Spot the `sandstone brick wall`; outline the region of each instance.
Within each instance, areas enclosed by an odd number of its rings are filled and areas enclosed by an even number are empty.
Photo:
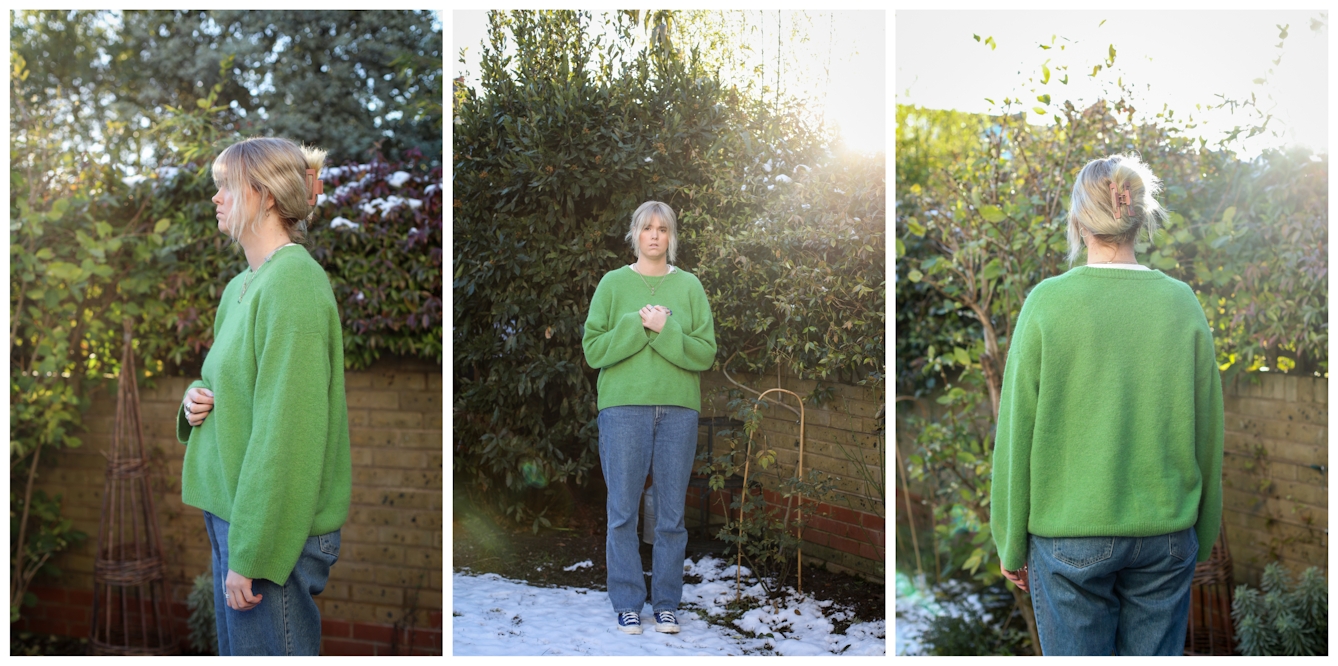
[[[819,470],[833,481],[835,492],[826,502],[804,501],[804,513],[810,517],[803,536],[805,559],[821,560],[830,568],[881,577],[885,563],[884,450],[876,416],[882,404],[882,395],[860,386],[824,383],[835,387],[834,397],[821,407],[805,403],[804,471]],[[788,410],[773,406],[767,413],[754,441],[754,450],[763,447],[777,451],[777,465],[759,473],[754,464],[750,473],[765,485],[767,501],[783,507],[784,499],[774,492],[782,476],[793,476],[799,457],[799,418]],[[729,414],[726,391],[734,387],[718,371],[702,375],[703,416]],[[736,381],[760,391],[777,386],[777,377],[730,373]],[[805,397],[815,389],[817,382],[782,376],[779,386]],[[689,497],[689,519],[695,519],[698,499]],[[722,499],[713,499],[712,511],[722,513]],[[717,442],[717,455],[728,449],[727,442]],[[786,404],[797,407],[794,397],[782,394]],[[737,444],[741,451],[746,445],[746,438],[740,437]]]
[[[341,552],[324,592],[316,598],[323,618],[323,655],[442,654],[443,484],[442,367],[409,360],[391,360],[345,376],[349,412],[353,482],[350,513],[342,532]],[[37,487],[64,497],[64,514],[91,537],[79,548],[62,554],[51,562],[65,573],[57,580],[37,578],[33,589],[41,600],[37,608],[27,610],[19,629],[87,637],[92,603],[94,546],[99,527],[106,461],[101,452],[109,449],[115,414],[115,382],[94,391],[82,447],[43,457]],[[180,502],[180,478],[184,449],[174,438],[176,408],[191,378],[159,378],[154,389],[141,388],[140,398],[146,448],[152,460],[155,497],[179,639],[186,648],[185,602],[194,577],[209,570],[211,556],[200,510]]]
[[[1279,561],[1296,575],[1311,564],[1327,571],[1328,487],[1327,379],[1260,374],[1258,384],[1239,377],[1224,387],[1225,434],[1223,470],[1223,511],[1236,581],[1257,585],[1264,566],[1270,561]]]

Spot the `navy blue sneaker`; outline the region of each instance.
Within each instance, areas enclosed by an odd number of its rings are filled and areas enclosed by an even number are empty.
[[[655,611],[656,627],[657,631],[663,633],[679,633],[680,627],[675,615],[673,611]]]
[[[624,612],[618,614],[618,626],[620,630],[628,634],[637,635],[642,633],[642,628],[639,613],[630,611]]]

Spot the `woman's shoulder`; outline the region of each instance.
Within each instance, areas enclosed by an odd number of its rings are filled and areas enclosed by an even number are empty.
[[[305,248],[300,246],[295,248],[287,248],[272,258],[266,270],[272,271],[267,280],[269,288],[265,290],[265,299],[285,310],[310,313],[334,306],[333,290],[328,276],[323,267],[312,258]]]

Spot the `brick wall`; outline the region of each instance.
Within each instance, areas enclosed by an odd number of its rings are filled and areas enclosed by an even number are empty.
[[[1314,564],[1327,572],[1327,474],[1328,470],[1327,379],[1257,374],[1258,383],[1240,376],[1223,386],[1225,426],[1223,470],[1223,511],[1235,582],[1257,585],[1265,564],[1278,560],[1296,574]],[[913,447],[914,433],[907,432],[901,419],[898,423],[903,455]],[[939,412],[931,397],[915,401],[922,413],[932,415]],[[927,530],[925,516],[918,510],[915,517],[922,541]],[[929,493],[926,485],[911,483],[912,494]],[[905,508],[898,506],[898,521],[904,521]],[[902,502],[900,480],[897,481],[898,502]]]
[[[882,404],[882,395],[860,386],[822,383],[836,388],[833,399],[820,407],[805,403],[804,470],[818,470],[832,479],[835,494],[822,503],[804,500],[804,512],[809,518],[804,534],[804,558],[819,561],[829,568],[882,578],[885,556],[883,449],[876,416]],[[787,410],[774,406],[768,410],[754,441],[754,450],[765,447],[777,451],[777,465],[760,473],[754,464],[749,473],[764,484],[766,500],[781,507],[785,500],[774,492],[781,478],[794,475],[799,456],[799,417]],[[733,387],[719,372],[702,373],[703,416],[728,414],[726,391]],[[731,378],[760,391],[778,386],[777,378],[731,373]],[[779,386],[805,397],[815,389],[817,382],[782,376]],[[712,512],[722,516],[725,501],[718,497],[711,502]],[[689,519],[695,519],[698,499],[689,497]],[[717,442],[717,455],[728,450],[728,443]],[[794,397],[780,394],[787,404],[797,407]],[[740,437],[737,444],[741,452],[746,445],[746,438]],[[779,394],[768,395],[769,401]]]
[[[443,485],[442,368],[409,360],[391,360],[345,376],[349,412],[353,483],[349,519],[342,529],[342,549],[324,592],[315,598],[322,614],[322,654],[336,655],[442,654]],[[63,553],[51,562],[64,572],[58,580],[38,578],[32,588],[40,600],[16,629],[87,637],[92,604],[94,545],[99,526],[106,460],[101,453],[109,448],[115,413],[115,381],[94,390],[82,448],[44,455],[36,487],[64,497],[64,515],[91,536],[80,548]],[[155,495],[174,616],[183,649],[187,648],[186,601],[194,577],[209,570],[211,556],[200,510],[180,502],[180,475],[185,448],[175,441],[174,426],[177,406],[191,378],[159,378],[153,390],[142,388],[140,398],[146,448],[153,462]]]
[[[1239,377],[1224,387],[1225,434],[1223,470],[1223,511],[1236,582],[1257,585],[1264,565],[1278,560],[1295,574],[1314,564],[1327,572],[1328,489],[1327,379],[1296,377],[1260,373],[1258,384]]]

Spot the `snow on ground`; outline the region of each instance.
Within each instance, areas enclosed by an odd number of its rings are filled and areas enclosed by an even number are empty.
[[[679,656],[780,655],[834,655],[885,656],[885,620],[852,624],[843,635],[834,633],[833,623],[849,618],[849,611],[832,608],[832,603],[790,593],[784,601],[750,609],[726,626],[722,626],[735,590],[735,566],[707,555],[697,562],[685,560],[685,574],[699,576],[702,583],[686,583],[678,615],[681,634],[658,634],[649,605],[642,608],[643,635],[626,635],[618,629],[606,592],[579,588],[537,588],[493,574],[473,575],[466,572],[453,574],[453,655],[670,655]],[[758,584],[743,589],[743,594],[760,604],[764,593]]]
[[[935,585],[927,584],[923,576],[909,577],[898,570],[896,574],[896,589],[895,656],[921,655],[922,646],[919,639],[934,617],[942,615],[976,617],[982,617],[989,621],[994,621],[992,615],[985,612],[980,597],[969,584],[962,581],[950,579]]]

